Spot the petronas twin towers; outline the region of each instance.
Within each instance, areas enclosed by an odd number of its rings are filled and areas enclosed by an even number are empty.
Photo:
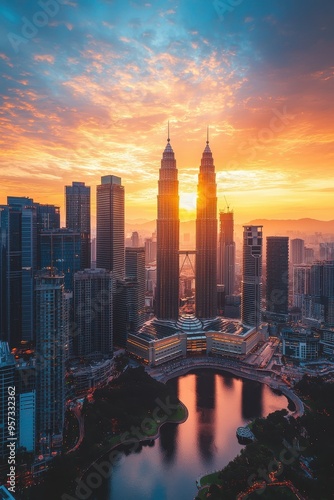
[[[179,314],[179,213],[178,174],[174,152],[168,136],[167,144],[163,154],[159,173],[158,190],[157,245],[157,278],[156,301],[156,315],[159,320],[177,321]],[[197,193],[196,242],[196,301],[196,316],[201,319],[212,319],[217,315],[217,213],[216,176],[211,149],[207,140],[200,166]]]

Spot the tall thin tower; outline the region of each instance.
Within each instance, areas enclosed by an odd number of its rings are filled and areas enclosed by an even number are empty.
[[[220,215],[220,230],[219,241],[218,264],[218,284],[224,284],[225,288],[225,295],[233,295],[235,286],[235,244],[233,235],[234,233],[234,225],[233,212],[228,208],[226,212],[221,210]]]
[[[263,248],[262,226],[244,226],[243,237],[243,266],[241,287],[242,291],[241,300],[241,322],[245,325],[259,327],[261,320],[262,281],[262,246]]]
[[[114,273],[114,277],[118,280],[123,280],[125,276],[125,256],[124,233],[125,229],[124,208],[124,188],[121,183],[121,178],[113,175],[101,176],[101,185],[97,186],[97,225],[96,248],[96,267],[105,269]]]
[[[159,172],[158,191],[157,243],[157,277],[156,300],[156,315],[158,319],[167,320],[177,320],[179,311],[179,206],[178,183],[178,171],[176,167],[176,162],[173,150],[170,143],[169,130],[168,126],[168,135],[167,144],[161,162],[161,167]]]
[[[85,186],[85,182],[72,182],[72,186],[65,186],[66,221],[66,227],[75,231],[79,231],[81,234],[81,268],[83,269],[91,267],[90,231],[91,230],[90,217],[90,186]]]
[[[199,318],[207,319],[216,317],[217,313],[217,212],[216,179],[215,168],[211,150],[209,146],[209,135],[208,135],[205,149],[202,157],[199,175],[198,188],[196,229],[196,316]]]

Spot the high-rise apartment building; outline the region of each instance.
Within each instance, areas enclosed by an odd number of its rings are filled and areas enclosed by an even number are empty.
[[[8,446],[11,436],[16,438],[16,420],[13,425],[14,435],[10,433],[9,424],[9,412],[11,409],[15,411],[15,391],[10,391],[9,388],[13,388],[15,385],[15,363],[14,356],[11,354],[8,343],[0,341],[0,459],[2,459],[9,455],[9,450]],[[9,400],[13,403],[10,407]],[[9,399],[10,395],[14,399]]]
[[[289,273],[289,237],[272,236],[267,238],[266,257],[266,311],[272,313],[286,315],[288,314],[288,295]]]
[[[316,262],[311,266],[310,285],[310,290],[313,304],[315,304],[323,306],[324,314],[324,322],[327,327],[334,327],[334,261],[324,261],[322,262]]]
[[[85,186],[85,182],[72,182],[72,186],[65,186],[66,223],[66,228],[70,229],[81,234],[81,269],[91,268],[91,258],[90,235],[91,231],[90,214],[90,186]]]
[[[310,295],[310,283],[311,265],[295,265],[293,268],[293,306],[302,309],[304,304],[305,297]]]
[[[243,237],[243,264],[241,288],[242,292],[241,301],[241,322],[245,325],[258,327],[261,321],[262,280],[262,249],[263,243],[262,226],[244,226]]]
[[[173,150],[170,143],[170,139],[168,136],[166,148],[164,150],[159,173],[158,190],[157,244],[157,275],[156,298],[156,315],[159,320],[177,320],[179,312],[179,205],[178,182],[178,171],[176,167],[176,162]]]
[[[290,242],[290,261],[292,265],[301,264],[305,263],[304,262],[305,258],[304,252],[305,244],[304,240],[297,238],[296,239],[292,239]]]
[[[78,335],[74,340],[73,344],[74,352],[80,356],[87,357],[93,356],[97,354],[109,356],[113,351],[113,291],[114,281],[112,273],[103,269],[96,268],[77,272],[74,276],[74,319],[75,323],[78,327]]]
[[[101,185],[97,186],[97,225],[96,248],[96,267],[112,271],[116,280],[124,280],[125,272],[125,257],[124,234],[125,229],[124,212],[124,188],[121,184],[121,178],[113,175],[101,176]]]
[[[208,139],[204,150],[199,171],[196,226],[196,291],[195,300],[197,317],[203,319],[213,318],[217,316],[217,207],[216,184],[216,178],[214,162]]]
[[[334,260],[334,242],[323,242],[319,244],[320,257],[320,261],[321,260],[327,261]]]
[[[157,249],[157,245],[156,238],[150,237],[152,238],[146,238],[145,241],[145,264],[148,265],[153,262],[156,261]]]
[[[218,284],[223,284],[224,286],[225,295],[233,295],[235,287],[235,253],[234,230],[234,224],[233,211],[228,210],[220,212],[220,230],[219,237],[218,260]]]
[[[145,322],[145,293],[146,289],[145,270],[145,248],[138,248],[126,248],[125,258],[126,268],[126,280],[128,284],[127,293],[127,301],[128,331],[133,332],[137,332]],[[132,283],[132,288],[130,287],[130,283]]]
[[[46,456],[51,456],[53,452],[59,452],[62,446],[65,405],[65,370],[66,348],[68,341],[68,331],[69,327],[68,306],[64,289],[64,276],[53,269],[39,271],[36,276],[35,290],[36,338],[36,439],[37,451]]]

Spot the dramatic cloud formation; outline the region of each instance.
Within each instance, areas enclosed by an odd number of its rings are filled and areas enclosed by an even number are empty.
[[[93,194],[102,174],[120,175],[126,188],[127,218],[155,218],[158,170],[167,132],[167,121],[171,120],[171,136],[179,170],[182,217],[193,218],[198,169],[206,138],[206,126],[210,125],[210,140],[217,171],[219,205],[224,207],[224,194],[235,210],[237,222],[244,222],[255,217],[280,218],[308,217],[334,219],[333,177],[334,45],[334,3],[330,0],[277,0],[151,1],[147,2],[122,0],[43,0],[37,1],[3,0],[0,7],[1,125],[0,203],[5,203],[7,194],[32,196],[36,201],[63,204],[64,185],[79,180],[91,185]]]

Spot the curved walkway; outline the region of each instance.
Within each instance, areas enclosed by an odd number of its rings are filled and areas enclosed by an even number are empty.
[[[72,412],[76,417],[78,421],[79,429],[79,437],[76,443],[71,449],[66,452],[68,454],[73,452],[77,450],[82,442],[84,435],[84,418],[82,417],[81,410],[77,407],[71,409]]]
[[[296,410],[290,414],[296,418],[302,416],[304,412],[304,405],[298,396],[294,393],[292,389],[288,388],[280,378],[274,379],[270,376],[270,372],[257,369],[245,364],[224,358],[219,358],[202,357],[198,358],[186,358],[163,366],[159,368],[147,369],[148,373],[154,378],[164,383],[171,379],[185,374],[194,369],[205,368],[229,372],[233,375],[263,383],[276,390],[280,391],[295,404]],[[271,372],[277,377],[277,373]]]

